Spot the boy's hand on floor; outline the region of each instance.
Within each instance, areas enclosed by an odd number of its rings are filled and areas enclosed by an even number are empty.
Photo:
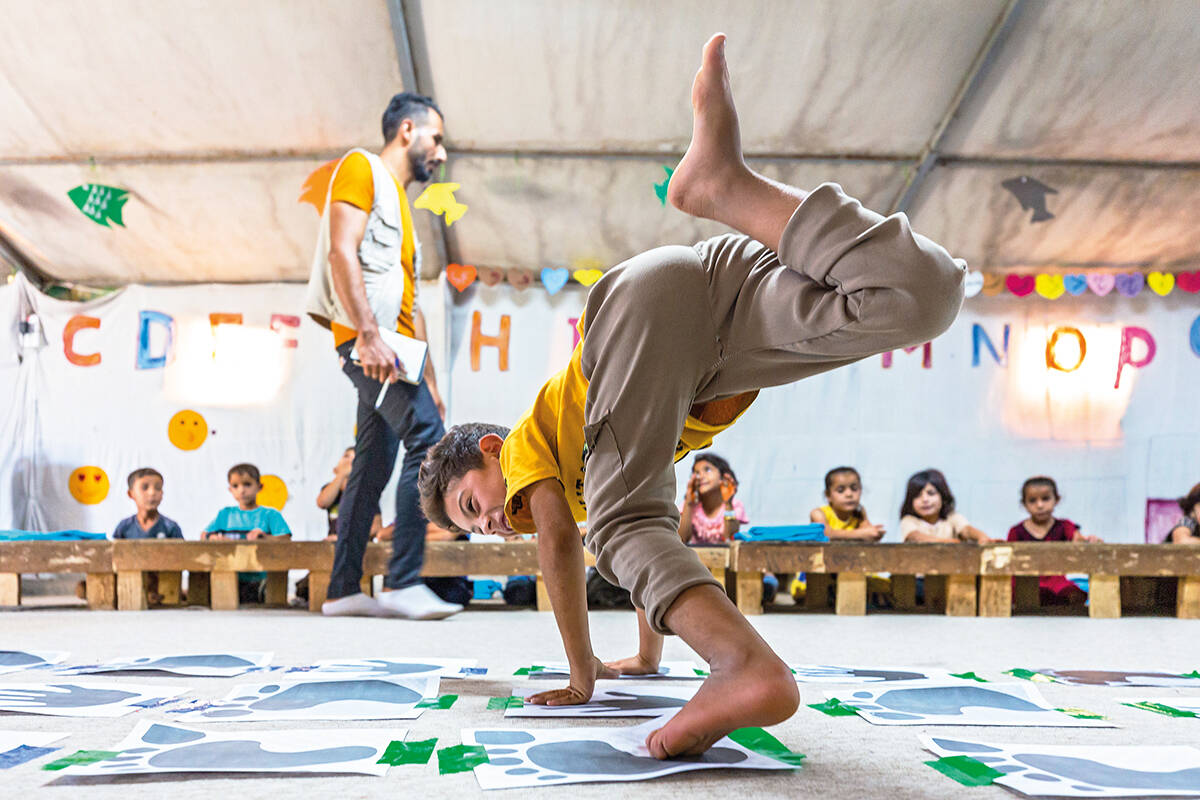
[[[611,662],[606,662],[605,666],[623,675],[648,675],[657,674],[659,670],[659,664],[648,659],[639,653],[635,656]]]
[[[593,658],[593,662],[590,669],[586,670],[582,675],[577,675],[573,669],[570,684],[567,688],[547,691],[532,696],[527,699],[532,704],[553,706],[566,705],[576,705],[588,702],[592,696],[596,679],[601,678],[615,678],[619,676],[617,672],[607,666],[597,658]]]

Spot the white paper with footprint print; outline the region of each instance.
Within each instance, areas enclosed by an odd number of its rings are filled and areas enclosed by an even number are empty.
[[[1085,727],[1117,727],[1108,721],[1075,718],[1048,705],[1033,685],[991,683],[983,685],[971,681],[940,684],[864,686],[842,691],[825,691],[826,697],[837,698],[844,704],[854,707],[860,716],[875,725],[955,725]]]
[[[648,734],[662,725],[662,720],[657,719],[632,727],[614,727],[519,730],[510,728],[463,730],[463,744],[484,746],[490,762],[476,767],[474,772],[480,787],[485,790],[591,782],[618,782],[647,780],[681,772],[723,768],[768,770],[789,769],[793,767],[744,748],[727,738],[722,738],[701,757],[661,761],[650,756],[643,743]]]
[[[237,686],[222,700],[179,714],[179,719],[188,722],[251,722],[285,720],[361,720],[416,719],[423,712],[415,706],[424,699],[438,696],[438,677],[396,678],[326,677],[294,681],[267,680]]]
[[[48,666],[59,663],[65,660],[69,653],[56,651],[10,650],[0,650],[0,674],[5,674],[22,670]]]
[[[697,666],[695,662],[689,661],[665,661],[660,663],[657,673],[646,675],[620,675],[621,680],[641,680],[661,678],[687,679],[698,680],[703,679],[707,673],[697,674]],[[532,679],[551,678],[570,678],[570,668],[568,663],[563,661],[540,661],[536,662],[541,668],[536,670],[530,669],[527,677]]]
[[[353,773],[384,776],[389,765],[377,763],[392,740],[404,740],[406,729],[365,729],[343,728],[311,730],[213,732],[196,730],[168,724],[142,721],[126,739],[111,749],[121,751],[116,757],[89,764],[68,766],[60,775],[89,776],[179,772],[332,773]]]
[[[65,678],[44,683],[0,683],[0,711],[68,717],[120,717],[153,702],[179,697],[191,690],[187,687],[138,685],[112,680],[76,681]]]
[[[994,780],[999,784],[1029,796],[1044,797],[1200,797],[1200,750],[1187,746],[1051,745],[1001,744],[939,737],[921,736],[923,747],[941,757],[968,756],[1006,774]]]
[[[526,704],[519,708],[508,708],[505,713],[505,717],[563,717],[584,718],[607,717],[656,717],[673,715],[689,701],[699,689],[699,684],[693,683],[682,684],[659,681],[652,686],[637,686],[621,681],[597,681],[591,700],[585,704],[556,706]],[[551,689],[561,688],[560,684],[549,684],[542,686],[515,687],[511,693],[515,696],[527,697]]]
[[[376,657],[372,658],[323,660],[314,663],[311,667],[297,668],[288,672],[301,672],[311,675],[348,675],[378,677],[410,677],[433,676],[448,678],[466,677],[477,665],[478,659],[443,658]]]
[[[801,683],[832,684],[867,684],[916,681],[936,681],[949,682],[953,680],[948,670],[927,668],[885,667],[851,667],[847,666],[802,664],[790,666],[796,681]]]
[[[268,667],[273,657],[273,652],[217,652],[213,653],[183,654],[176,653],[116,658],[103,664],[69,667],[59,670],[63,674],[87,674],[132,671],[157,671],[196,677],[233,677]]]

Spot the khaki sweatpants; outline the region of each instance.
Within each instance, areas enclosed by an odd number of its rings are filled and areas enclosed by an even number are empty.
[[[613,268],[591,288],[586,306],[582,369],[589,382],[585,411],[586,467],[583,491],[588,511],[587,544],[603,577],[627,589],[656,631],[669,634],[662,617],[686,588],[716,581],[678,536],[674,458],[680,431],[693,404],[799,380],[885,351],[926,342],[949,328],[962,303],[965,266],[933,242],[913,232],[903,213],[885,218],[865,208],[834,184],[822,184],[802,201],[785,228],[778,254],[746,236],[724,235],[690,247],[674,246],[652,249]],[[792,423],[800,427],[814,416],[799,409]]]

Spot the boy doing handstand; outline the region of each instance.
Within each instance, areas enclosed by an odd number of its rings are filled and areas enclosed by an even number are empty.
[[[673,462],[702,447],[740,416],[763,387],[790,383],[887,350],[925,342],[947,329],[961,307],[964,267],[938,245],[912,232],[903,213],[886,218],[866,209],[831,183],[809,193],[770,181],[745,165],[724,56],[724,35],[708,41],[693,87],[694,137],[668,188],[670,203],[689,214],[716,220],[746,234],[719,236],[690,247],[659,247],[614,267],[591,288],[580,327],[582,338],[565,370],[550,379],[512,431],[480,424],[458,426],[429,452],[419,479],[426,516],[443,527],[512,536],[516,532],[537,532],[540,564],[571,669],[569,687],[536,695],[533,702],[557,705],[587,702],[597,678],[656,672],[665,633],[676,633],[710,665],[710,675],[692,700],[645,741],[651,754],[659,758],[702,752],[736,727],[778,724],[797,710],[798,692],[791,672],[729,600],[699,558],[679,540]],[[592,652],[586,609],[584,558],[576,523],[587,519],[586,543],[602,576],[629,590],[639,618],[639,655],[605,665]],[[814,422],[805,409],[796,409],[796,423]]]

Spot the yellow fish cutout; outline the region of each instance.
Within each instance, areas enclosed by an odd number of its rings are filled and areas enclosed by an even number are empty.
[[[462,217],[468,209],[468,205],[457,202],[453,193],[460,188],[460,183],[432,183],[425,189],[413,204],[415,208],[428,210],[435,214],[444,215],[445,222],[448,227]]]

